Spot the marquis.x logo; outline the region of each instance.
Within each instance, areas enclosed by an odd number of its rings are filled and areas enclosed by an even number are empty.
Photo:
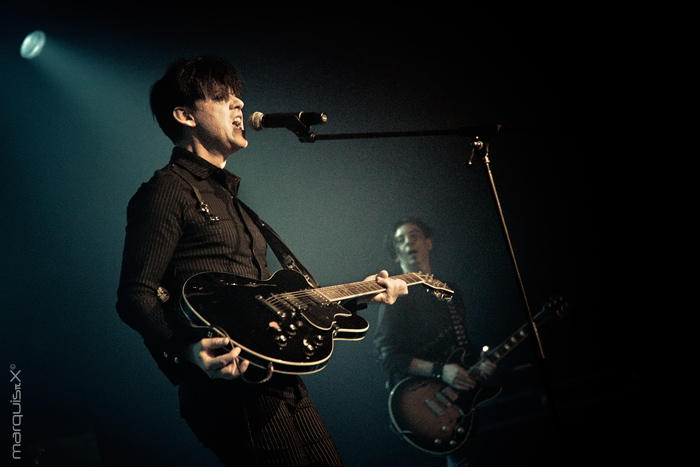
[[[21,369],[17,369],[17,367],[13,362],[9,368],[11,377],[10,382],[11,392],[10,396],[11,412],[11,420],[12,430],[11,434],[12,442],[12,460],[21,460],[22,432],[22,421],[23,417],[22,406],[22,382],[20,377]]]

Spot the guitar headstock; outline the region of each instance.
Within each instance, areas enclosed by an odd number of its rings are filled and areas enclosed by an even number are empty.
[[[427,274],[419,272],[414,274],[419,276],[421,280],[429,289],[428,291],[434,294],[438,299],[447,301],[451,300],[454,293],[454,290],[450,288],[446,283],[441,281],[437,279],[431,274]]]
[[[548,298],[548,299],[543,305],[540,313],[545,314],[551,314],[555,315],[559,318],[563,318],[567,314],[569,309],[569,305],[567,301],[563,296],[556,295]]]

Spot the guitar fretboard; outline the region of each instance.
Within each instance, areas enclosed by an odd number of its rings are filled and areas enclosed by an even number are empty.
[[[488,351],[487,355],[494,363],[505,357],[532,334],[532,327],[528,324],[523,325],[505,341],[497,347]],[[561,317],[566,310],[568,305],[561,297],[554,297],[545,305],[539,313],[537,313],[533,319],[536,326],[540,326],[553,317]]]
[[[379,284],[373,281],[359,281],[351,283],[324,287],[313,289],[315,293],[318,293],[331,302],[341,301],[380,293],[386,289]],[[399,279],[404,281],[409,286],[426,282],[424,278],[417,273],[407,273],[402,275],[392,276],[393,279]]]

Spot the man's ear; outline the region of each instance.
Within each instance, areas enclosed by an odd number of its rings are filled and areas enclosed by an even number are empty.
[[[426,239],[427,247],[428,251],[431,251],[433,247],[433,245],[432,238],[428,238]]]
[[[175,107],[173,110],[173,116],[175,120],[182,124],[192,128],[196,126],[196,122],[194,118],[193,112],[187,107]]]

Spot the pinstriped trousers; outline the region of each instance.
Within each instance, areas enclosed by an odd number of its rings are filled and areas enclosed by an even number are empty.
[[[249,384],[239,381],[203,380],[182,384],[179,390],[181,414],[201,442],[215,453],[226,466],[312,466],[325,467],[342,465],[336,446],[300,378],[293,376],[276,374],[270,382],[261,385]]]

